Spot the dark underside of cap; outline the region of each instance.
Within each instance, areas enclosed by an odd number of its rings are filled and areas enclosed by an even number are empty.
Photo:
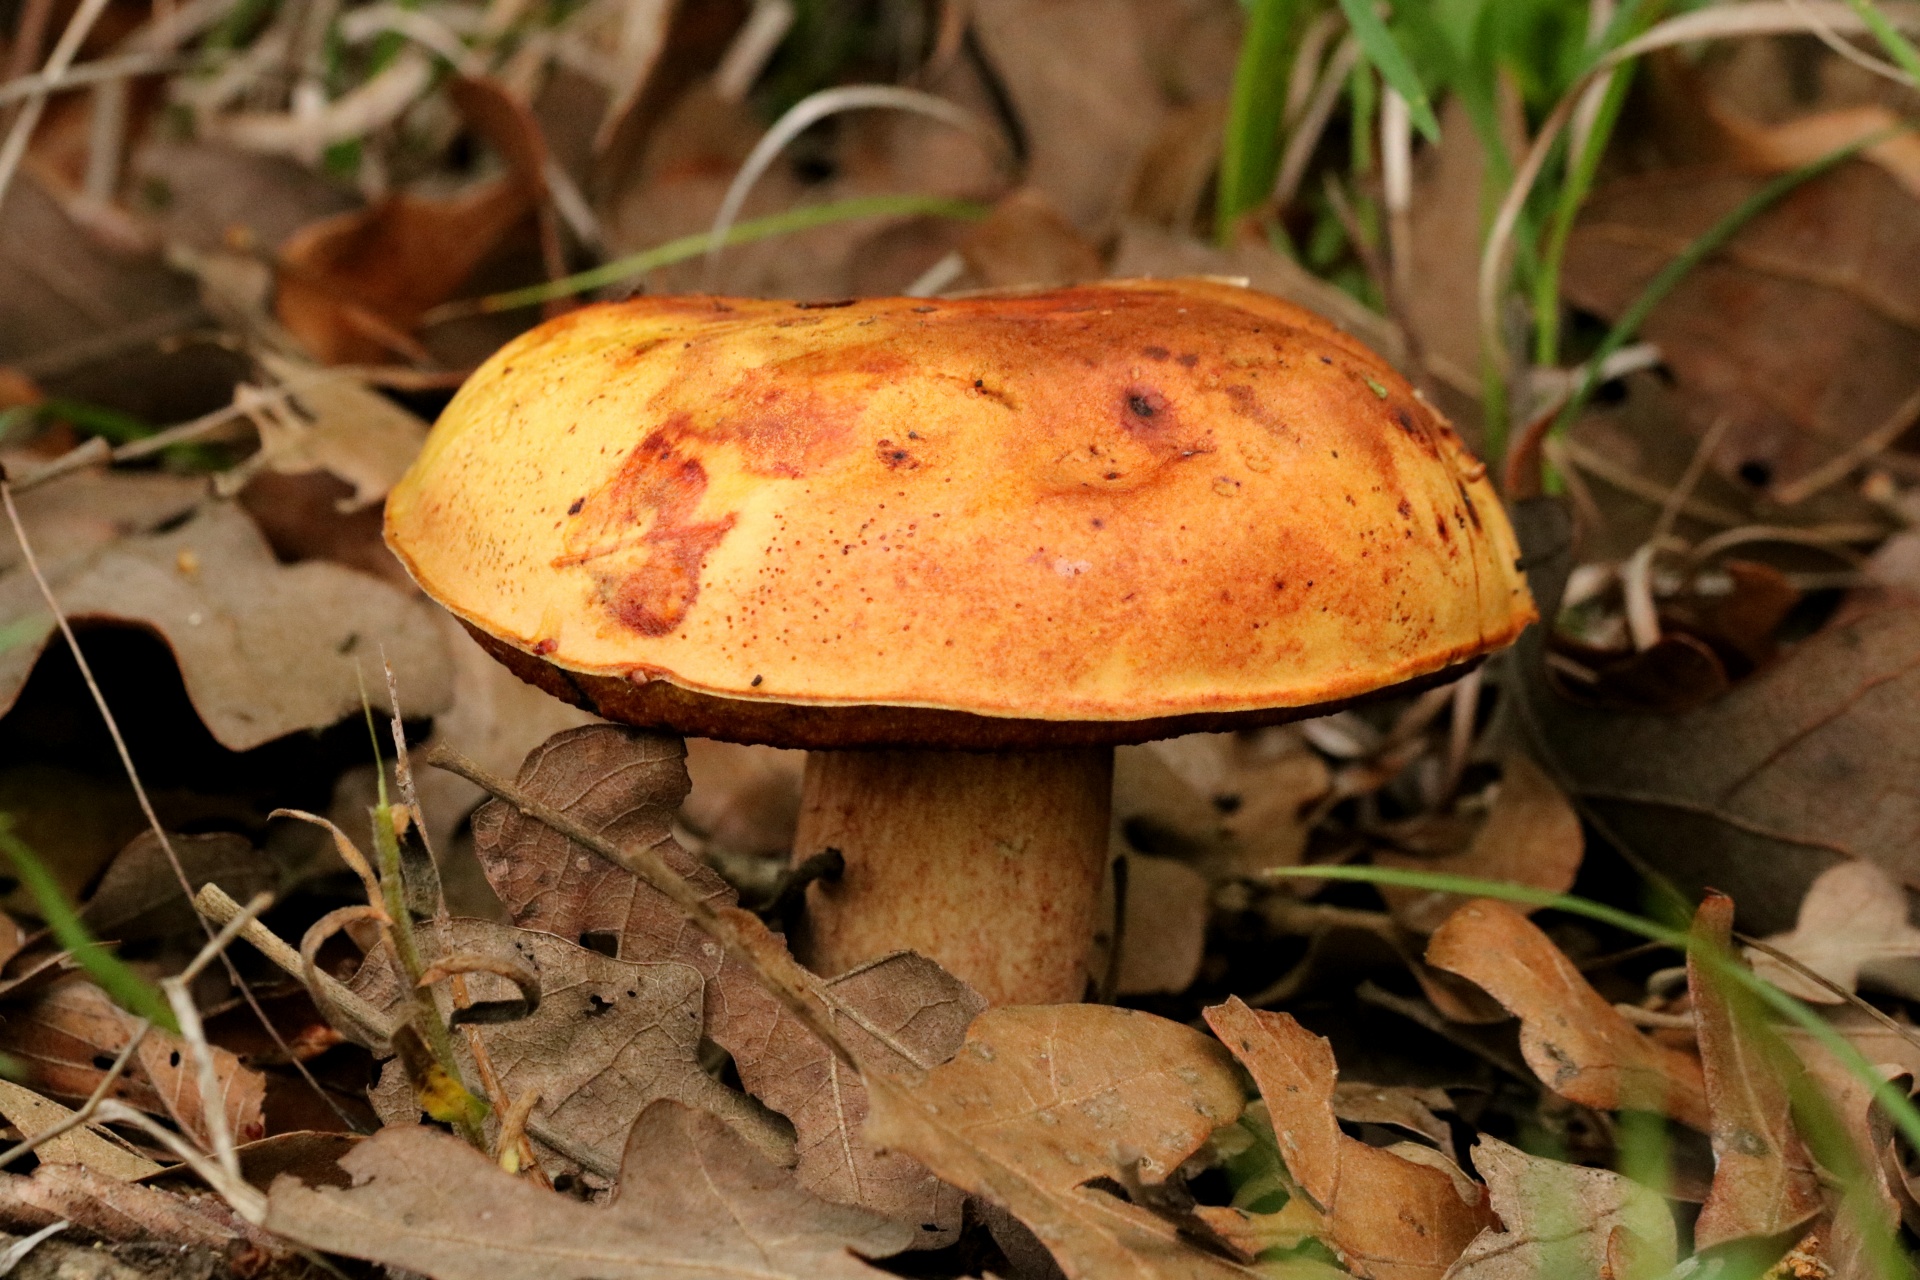
[[[467,625],[467,629],[484,649],[522,679],[557,698],[619,723],[730,742],[812,750],[909,747],[971,751],[1023,750],[1140,743],[1195,733],[1232,731],[1328,715],[1340,710],[1453,682],[1485,659],[1483,654],[1404,682],[1351,698],[1309,705],[1113,721],[1061,721],[976,715],[954,710],[878,705],[809,705],[732,698],[704,693],[660,679],[639,683],[621,677],[581,673],[564,669]]]

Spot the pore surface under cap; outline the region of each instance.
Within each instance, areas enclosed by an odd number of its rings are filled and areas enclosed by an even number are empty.
[[[735,719],[757,705],[915,709],[1035,722],[1125,722],[1318,706],[1430,674],[1507,644],[1532,617],[1511,532],[1483,472],[1446,425],[1386,363],[1315,316],[1257,292],[1179,280],[951,300],[877,299],[827,307],[715,298],[660,298],[586,308],[533,330],[499,352],[460,390],[387,508],[387,539],[423,587],[475,629],[586,683],[667,681],[661,707],[725,699]]]

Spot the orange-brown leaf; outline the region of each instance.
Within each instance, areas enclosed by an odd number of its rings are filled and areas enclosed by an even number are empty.
[[[1710,1133],[1716,1164],[1711,1189],[1695,1228],[1696,1245],[1702,1249],[1733,1240],[1776,1236],[1811,1219],[1823,1205],[1813,1162],[1793,1124],[1784,1057],[1756,1035],[1761,1012],[1753,1001],[1690,952],[1688,974],[1712,1126]],[[1727,896],[1709,893],[1698,909],[1693,925],[1695,936],[1729,957],[1734,905]]]
[[[1411,1161],[1348,1137],[1340,1131],[1332,1106],[1337,1070],[1328,1041],[1307,1032],[1290,1015],[1252,1009],[1237,998],[1205,1011],[1209,1025],[1253,1076],[1267,1104],[1287,1170],[1326,1214],[1329,1242],[1356,1274],[1387,1280],[1442,1276],[1479,1232],[1495,1223],[1483,1192],[1464,1200],[1454,1177],[1439,1168]]]
[[[1703,1131],[1710,1127],[1700,1062],[1692,1054],[1657,1043],[1636,1029],[1593,988],[1547,935],[1514,908],[1495,900],[1477,899],[1460,908],[1431,938],[1426,962],[1475,982],[1521,1020],[1521,1049],[1528,1064],[1551,1090],[1575,1102],[1605,1110],[1628,1108],[1657,1111]]]

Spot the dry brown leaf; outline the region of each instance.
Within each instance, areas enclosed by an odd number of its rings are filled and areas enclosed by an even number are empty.
[[[1624,842],[1686,888],[1712,883],[1733,894],[1755,933],[1788,930],[1807,888],[1819,873],[1850,857],[1874,862],[1907,883],[1920,882],[1920,847],[1912,840],[1913,815],[1920,812],[1920,607],[1881,601],[1849,611],[1711,704],[1677,715],[1605,712],[1574,706],[1531,678],[1524,694],[1535,748]]]
[[[1184,992],[1195,981],[1202,963],[1212,890],[1205,877],[1182,861],[1123,852],[1116,861],[1124,861],[1126,882],[1125,915],[1120,934],[1121,955],[1113,993],[1123,995]],[[1097,919],[1105,922],[1097,933],[1087,967],[1097,982],[1109,969],[1113,945],[1114,879],[1108,877]]]
[[[1452,1142],[1450,1128],[1434,1112],[1453,1110],[1453,1104],[1445,1090],[1437,1087],[1384,1086],[1352,1081],[1337,1081],[1330,1102],[1335,1117],[1349,1123],[1368,1123],[1399,1128],[1427,1138],[1444,1151]]]
[[[114,1180],[133,1181],[159,1171],[162,1167],[111,1139],[106,1133],[85,1124],[48,1140],[34,1149],[42,1164],[78,1164]],[[0,1081],[0,1114],[28,1140],[62,1124],[75,1114],[72,1110],[9,1081]]]
[[[1908,921],[1909,901],[1905,888],[1876,864],[1848,860],[1822,873],[1806,892],[1795,929],[1764,940],[1844,990],[1853,991],[1863,984],[1920,999],[1920,933]],[[1820,1004],[1841,1004],[1844,998],[1763,952],[1749,949],[1748,958],[1756,972],[1799,999]]]
[[[853,1255],[886,1256],[907,1244],[907,1229],[867,1211],[819,1201],[795,1185],[791,1175],[770,1166],[714,1117],[661,1101],[642,1114],[626,1144],[619,1192],[609,1207],[585,1205],[503,1172],[485,1156],[446,1134],[419,1127],[388,1128],[377,1134],[340,1161],[356,1183],[350,1190],[309,1187],[290,1177],[277,1180],[268,1197],[267,1228],[313,1248],[374,1261],[444,1280],[666,1280],[671,1277],[858,1278],[882,1275]]]
[[[1484,1180],[1502,1228],[1490,1227],[1468,1245],[1448,1280],[1641,1280],[1666,1273],[1678,1260],[1674,1215],[1661,1195],[1619,1174],[1532,1156],[1484,1134],[1473,1149],[1473,1164]]]
[[[783,1010],[769,1027],[764,1046],[739,1067],[743,1084],[762,1101],[792,1120],[796,1135],[797,1175],[800,1186],[837,1203],[863,1206],[916,1228],[916,1249],[950,1244],[959,1234],[962,1195],[909,1155],[873,1149],[862,1134],[870,1105],[866,1084]],[[909,952],[878,959],[820,984],[831,1020],[865,1070],[897,1071],[906,1064],[893,1045],[909,1048],[918,1066],[946,1062],[960,1048],[970,1023],[986,1006],[975,991],[930,960]],[[874,1037],[861,1023],[880,1028],[892,1043]]]
[[[302,229],[280,248],[275,315],[316,360],[326,364],[383,363],[399,358],[424,361],[428,355],[410,333],[427,310],[450,297],[530,210],[527,194],[521,182],[508,176],[447,199],[432,199],[401,193],[365,210],[329,218]]]
[[[96,1088],[114,1059],[124,1050],[138,1021],[82,976],[75,975],[57,983],[0,1024],[0,1049],[21,1061],[31,1074],[29,1082],[54,1097],[83,1101]],[[173,1117],[206,1147],[197,1069],[190,1048],[181,1040],[157,1028],[149,1030],[129,1069],[106,1095],[150,1114]],[[211,1046],[230,1134],[239,1142],[264,1136],[263,1106],[267,1081],[227,1050]]]
[[[1460,908],[1429,940],[1426,963],[1473,981],[1521,1020],[1521,1049],[1527,1063],[1550,1089],[1568,1099],[1603,1110],[1629,1108],[1660,1112],[1705,1132],[1710,1128],[1701,1067],[1695,1056],[1659,1043],[1637,1030],[1594,989],[1545,933],[1506,903],[1477,898]]]
[[[1003,82],[1026,139],[1030,179],[1072,223],[1094,234],[1109,231],[1146,150],[1167,110],[1146,59],[1135,13],[1127,0],[978,0],[970,7],[974,33]]]
[[[253,523],[230,502],[198,500],[199,482],[163,477],[87,473],[20,494],[21,515],[54,591],[70,615],[149,628],[161,634],[173,651],[193,706],[216,739],[232,750],[245,750],[292,732],[329,725],[361,709],[355,658],[385,652],[408,695],[408,715],[428,715],[445,707],[449,693],[444,647],[429,604],[396,587],[327,563],[281,565]],[[0,653],[0,709],[11,705],[56,627],[10,538],[0,545],[0,623],[16,641]],[[375,706],[383,706],[384,692],[374,688]]]
[[[257,1247],[268,1257],[282,1253],[284,1245],[250,1226],[217,1197],[205,1194],[188,1196],[138,1183],[121,1181],[78,1164],[44,1163],[29,1176],[0,1172],[0,1226],[12,1230],[31,1230],[64,1219],[103,1239],[221,1250],[242,1242]]]
[[[1327,793],[1331,780],[1328,768],[1292,726],[1232,734],[1197,734],[1116,750],[1113,815],[1116,825],[1139,851],[1191,860],[1215,877],[1252,876],[1268,868],[1299,864],[1307,843],[1309,810]]]
[[[1810,1220],[1823,1207],[1820,1180],[1792,1121],[1792,1100],[1782,1062],[1756,1039],[1755,1025],[1766,1015],[1756,1002],[1702,964],[1694,952],[1688,951],[1688,976],[1712,1129],[1710,1133],[1716,1163],[1711,1190],[1695,1227],[1696,1246],[1704,1249],[1733,1240],[1774,1237]],[[1694,936],[1725,955],[1731,943],[1734,902],[1724,895],[1709,895],[1698,908],[1693,925]]]
[[[1441,1277],[1475,1236],[1493,1223],[1483,1192],[1468,1179],[1349,1138],[1341,1131],[1332,1106],[1338,1071],[1328,1042],[1303,1029],[1290,1015],[1251,1008],[1237,998],[1205,1010],[1209,1025],[1253,1076],[1266,1103],[1288,1172],[1325,1214],[1326,1240],[1355,1274],[1387,1280]]]
[[[196,918],[163,847],[150,829],[135,837],[109,865],[82,909],[87,928],[97,937],[120,942],[173,936],[196,929]],[[194,893],[210,882],[218,885],[237,901],[246,902],[258,893],[277,887],[276,870],[270,859],[243,836],[224,832],[201,835],[170,834],[169,841]]]
[[[910,1158],[877,1154],[859,1135],[867,1102],[863,1083],[845,1071],[749,972],[685,919],[680,910],[634,876],[495,801],[474,817],[475,848],[495,889],[517,923],[572,939],[599,938],[614,943],[622,960],[680,961],[706,977],[704,1024],[708,1036],[731,1053],[746,1089],[795,1122],[801,1185],[818,1194],[880,1210],[918,1227],[922,1245],[950,1241],[960,1226],[958,1199]],[[717,907],[734,906],[734,890],[670,838],[671,819],[689,787],[679,739],[596,724],[558,734],[528,756],[518,784],[619,844],[656,848]],[[821,995],[843,1028],[845,1008],[891,1032],[928,1066],[946,1060],[957,1048],[967,1022],[981,1006],[977,995],[927,960],[898,955],[821,986]],[[882,1058],[892,1056],[861,1032],[848,1036]]]
[[[1583,858],[1584,844],[1579,816],[1551,777],[1523,753],[1512,752],[1502,760],[1502,777],[1482,821],[1472,825],[1464,848],[1448,856],[1422,858],[1391,852],[1376,853],[1377,864],[1501,881],[1557,893],[1571,889]],[[1436,930],[1466,899],[1460,895],[1382,885],[1381,891],[1400,923],[1423,934]]]
[[[242,469],[246,475],[262,467],[290,476],[324,470],[352,486],[352,493],[334,504],[338,514],[348,514],[378,503],[411,464],[427,437],[427,423],[361,381],[343,376],[325,376],[312,366],[264,350],[258,358],[277,381],[297,389],[288,401],[274,402],[250,415],[260,431],[261,449]]]
[[[1249,1277],[1257,1273],[1185,1242],[1172,1222],[1087,1184],[1133,1166],[1148,1185],[1167,1179],[1220,1126],[1237,1118],[1244,1101],[1229,1059],[1214,1041],[1180,1024],[1125,1009],[1091,1004],[992,1008],[975,1019],[959,1055],[923,1076],[873,1074],[867,1138],[885,1148],[910,1152],[946,1180],[1009,1210],[1047,1246],[1067,1276],[1156,1280],[1192,1277]]]
[[[1697,436],[1727,414],[1734,422],[1712,460],[1721,473],[1763,488],[1789,484],[1871,433],[1913,392],[1920,361],[1920,280],[1903,266],[1920,256],[1920,206],[1886,172],[1857,161],[1814,179],[1750,221],[1717,256],[1691,270],[1641,327],[1640,337],[1656,344],[1676,378],[1687,423]],[[1765,181],[1716,168],[1663,170],[1617,182],[1593,193],[1569,242],[1561,283],[1570,302],[1610,319],[1618,317],[1658,270]]]
[[[722,1116],[771,1160],[785,1164],[791,1154],[760,1112],[704,1071],[699,1062],[703,984],[699,973],[680,963],[639,964],[605,956],[548,933],[459,918],[419,929],[422,956],[430,966],[454,956],[499,956],[527,964],[537,976],[541,998],[531,1014],[512,1021],[479,1023],[479,1033],[505,1094],[517,1098],[535,1089],[541,1095],[532,1115],[579,1146],[594,1151],[608,1168],[617,1166],[629,1130],[651,1101],[666,1098]],[[377,1004],[394,1011],[401,990],[387,950],[374,951],[350,985]],[[465,978],[474,1002],[518,1000],[520,993],[510,982],[491,973],[469,973]],[[478,1079],[464,1038],[455,1039],[467,1080]],[[446,1016],[455,1008],[443,983],[435,991]]]

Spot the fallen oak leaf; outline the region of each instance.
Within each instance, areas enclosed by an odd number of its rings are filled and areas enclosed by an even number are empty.
[[[673,903],[637,877],[497,800],[479,809],[473,820],[475,850],[496,893],[519,926],[616,947],[621,960],[688,963],[705,977],[705,1034],[731,1054],[745,1089],[795,1122],[800,1185],[831,1199],[876,1209],[919,1227],[922,1248],[951,1242],[961,1226],[959,1198],[907,1155],[876,1153],[859,1135],[866,1112],[866,1088],[764,988],[752,972],[728,956]],[[690,786],[680,739],[598,724],[562,731],[527,755],[518,784],[618,845],[652,847],[715,909],[733,908],[737,895],[720,877],[681,848],[671,835],[673,817]],[[981,1000],[964,984],[920,957],[896,956],[814,988],[842,1033],[880,1064],[930,1066],[951,1058]],[[877,1019],[898,1030],[892,1039],[910,1051],[903,1057],[877,1036],[852,1030]],[[784,944],[752,921],[763,943],[784,955]],[[919,992],[917,1009],[904,993]]]
[[[1734,1240],[1775,1237],[1812,1219],[1824,1207],[1820,1181],[1811,1157],[1794,1126],[1786,1073],[1796,1066],[1760,1039],[1765,1014],[1757,1002],[1689,950],[1687,968],[1710,1117],[1715,1168],[1711,1189],[1695,1227],[1696,1248],[1705,1249]],[[1693,927],[1694,938],[1720,955],[1729,956],[1734,909],[1731,898],[1711,893],[1697,909]]]
[[[1613,1171],[1577,1166],[1533,1156],[1484,1134],[1473,1148],[1473,1164],[1484,1181],[1501,1226],[1490,1226],[1468,1245],[1447,1280],[1639,1280],[1668,1272],[1678,1260],[1677,1234],[1672,1212],[1659,1194]]]
[[[112,1061],[126,1048],[140,1022],[80,974],[63,979],[0,1024],[0,1049],[26,1065],[33,1085],[55,1097],[83,1101],[95,1090]],[[172,1117],[204,1145],[207,1141],[197,1067],[186,1042],[157,1028],[149,1028],[126,1071],[106,1096],[149,1114]],[[242,1064],[232,1052],[213,1045],[211,1051],[229,1133],[242,1142],[264,1136],[265,1077]]]
[[[1136,1165],[1142,1183],[1162,1183],[1205,1143],[1213,1130],[1236,1119],[1244,1102],[1231,1062],[1216,1042],[1180,1024],[1127,1009],[1094,1005],[992,1007],[975,1019],[957,1056],[927,1073],[870,1073],[867,1138],[878,1146],[909,1152],[943,1178],[1010,1211],[1045,1244],[1067,1276],[1152,1280],[1252,1276],[1259,1273],[1184,1240],[1173,1223],[1092,1185],[1124,1165]]]
[[[241,1243],[253,1246],[270,1258],[284,1252],[284,1244],[248,1224],[217,1197],[209,1194],[185,1195],[138,1183],[123,1181],[78,1164],[45,1163],[29,1176],[0,1172],[0,1227],[15,1230],[40,1228],[62,1218],[107,1241],[136,1241],[222,1250]]]
[[[428,967],[446,967],[451,958],[514,952],[537,974],[539,1001],[528,1015],[509,1021],[479,1022],[477,1029],[502,1089],[511,1098],[539,1092],[532,1115],[548,1129],[597,1154],[605,1168],[617,1167],[627,1135],[648,1104],[664,1098],[720,1115],[770,1160],[783,1165],[791,1161],[791,1147],[760,1111],[703,1071],[699,1062],[702,980],[688,965],[673,963],[638,964],[607,957],[550,934],[470,918],[421,926],[417,935]],[[371,953],[349,986],[391,1015],[402,1011],[400,980],[384,947]],[[465,977],[475,1002],[511,1003],[522,995],[511,983],[492,972],[467,971]],[[455,1052],[469,1080],[477,1078],[465,1038],[455,1038]],[[457,1013],[444,983],[434,990],[445,1018]],[[408,1099],[409,1120],[417,1118],[418,1106]]]
[[[1474,1186],[1469,1199],[1452,1173],[1352,1139],[1341,1131],[1333,1109],[1337,1070],[1329,1042],[1305,1030],[1288,1014],[1253,1009],[1237,998],[1204,1011],[1209,1025],[1253,1076],[1266,1103],[1288,1172],[1325,1215],[1326,1240],[1355,1274],[1387,1280],[1443,1276],[1467,1244],[1493,1222],[1482,1192]]]
[[[281,565],[254,523],[232,502],[202,501],[203,481],[190,481],[191,499],[170,479],[109,474],[73,476],[19,495],[21,514],[54,592],[69,615],[147,628],[167,641],[196,712],[222,746],[239,752],[303,729],[324,727],[360,710],[363,701],[350,652],[384,651],[410,692],[409,716],[437,713],[448,701],[445,649],[431,608],[415,595],[334,564]],[[15,642],[0,652],[0,711],[12,705],[56,628],[54,620],[9,539],[0,549],[0,626]],[[62,513],[71,504],[82,514]]]
[[[1635,1028],[1592,987],[1547,935],[1514,908],[1493,899],[1475,899],[1458,909],[1430,938],[1426,963],[1472,981],[1521,1020],[1521,1050],[1528,1065],[1548,1088],[1573,1101],[1602,1110],[1637,1109],[1660,1112],[1704,1132],[1711,1129],[1700,1062],[1692,1055],[1654,1041]]]
[[[1920,859],[1909,819],[1920,799],[1920,607],[1883,595],[1854,605],[1768,666],[1708,704],[1677,714],[1605,711],[1574,705],[1547,687],[1541,668],[1524,663],[1527,679],[1519,688],[1535,749],[1619,838],[1686,888],[1712,883],[1734,895],[1753,932],[1788,929],[1805,890],[1820,873],[1851,857],[1873,862],[1905,881],[1920,883]]]
[[[1871,862],[1846,860],[1817,876],[1802,902],[1795,929],[1764,940],[1844,990],[1854,991],[1864,982],[1910,997],[1920,996],[1920,935],[1908,920],[1908,898],[1905,888],[1882,868]],[[1822,1004],[1844,1004],[1843,997],[1759,950],[1749,950],[1748,958],[1756,972],[1800,1000]]]
[[[896,1253],[911,1240],[908,1229],[870,1212],[819,1200],[797,1187],[790,1175],[768,1164],[719,1120],[662,1100],[643,1111],[625,1145],[619,1192],[608,1207],[587,1206],[507,1173],[481,1154],[449,1135],[421,1127],[389,1127],[361,1144],[339,1162],[355,1181],[352,1189],[314,1188],[286,1175],[276,1180],[268,1195],[267,1228],[304,1245],[413,1271],[440,1280],[664,1280],[694,1276],[855,1280],[880,1275],[849,1250],[875,1257]]]

